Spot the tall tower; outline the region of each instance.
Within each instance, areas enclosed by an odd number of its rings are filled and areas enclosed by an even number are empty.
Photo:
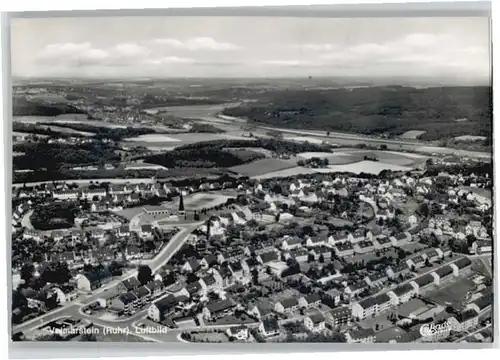
[[[183,195],[181,191],[180,195],[179,206],[179,211],[184,211]]]
[[[206,223],[207,229],[206,237],[208,241],[210,237],[210,229],[211,223],[211,219],[208,219]]]

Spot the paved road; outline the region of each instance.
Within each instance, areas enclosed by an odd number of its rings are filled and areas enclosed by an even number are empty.
[[[375,297],[383,293],[385,293],[394,289],[395,288],[408,283],[414,280],[419,277],[426,275],[436,270],[435,268],[429,270],[424,273],[419,274],[416,276],[403,282],[396,285],[388,286],[374,294],[366,297],[361,300],[363,300]],[[456,258],[451,261],[445,263],[440,266],[443,267],[447,265],[449,265],[459,259],[457,258]]]
[[[87,185],[91,182],[96,183],[102,183],[106,182],[116,184],[126,184],[124,183],[137,184],[144,183],[146,184],[153,183],[153,180],[150,178],[132,178],[128,179],[118,178],[103,178],[101,179],[89,179],[79,180],[77,179],[61,180],[61,182],[74,183],[81,185]],[[49,181],[34,182],[20,183],[15,183],[11,185],[15,188],[20,188],[24,186],[25,183],[29,187],[45,184],[51,183],[54,181]]]
[[[491,327],[491,324],[480,328],[470,333],[468,333],[460,338],[454,341],[456,343],[461,341],[468,337],[473,335],[490,327]]]

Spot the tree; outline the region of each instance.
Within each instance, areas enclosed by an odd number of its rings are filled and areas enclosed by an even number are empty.
[[[324,263],[325,261],[325,259],[322,253],[319,257],[318,261],[321,263]]]
[[[20,276],[23,281],[24,279],[25,284],[29,283],[31,280],[33,276],[35,269],[33,264],[24,264],[20,271]]]
[[[152,272],[151,268],[149,266],[145,265],[141,265],[138,269],[138,273],[137,278],[139,282],[143,285],[148,283],[149,282],[153,279]]]
[[[259,280],[258,271],[255,267],[251,272],[252,276],[252,282],[254,285],[258,285],[259,284]]]

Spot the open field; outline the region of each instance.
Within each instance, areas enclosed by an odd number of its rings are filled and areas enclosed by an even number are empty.
[[[317,169],[320,170],[330,170],[328,171],[320,171],[323,172],[351,172],[357,174],[362,173],[360,172],[375,174],[375,175],[379,174],[382,170],[401,171],[408,171],[413,168],[408,166],[393,165],[380,162],[376,162],[365,160],[351,164],[345,165],[331,165],[326,169]]]
[[[400,136],[401,139],[416,139],[423,134],[427,132],[426,131],[416,130],[409,130],[411,131],[407,131]]]
[[[380,162],[376,162],[365,160],[359,162],[343,165],[329,165],[328,168],[307,168],[298,166],[287,169],[254,176],[255,179],[266,179],[271,178],[286,177],[305,174],[320,173],[349,172],[354,174],[367,173],[377,175],[383,170],[400,171],[407,171],[412,170],[413,167],[387,164]]]
[[[60,133],[69,134],[75,134],[89,137],[94,136],[94,133],[81,131],[76,130],[60,126],[38,125],[41,129],[49,129]]]
[[[344,148],[336,150],[332,153],[320,152],[309,152],[298,154],[298,157],[305,159],[309,159],[315,157],[324,158],[328,159],[330,165],[340,165],[354,163],[365,160],[365,157],[373,158],[377,158],[379,162],[393,165],[408,166],[413,166],[417,163],[425,159],[426,157],[422,155],[402,152],[392,151],[369,150]]]
[[[229,133],[190,133],[168,134],[149,134],[125,139],[121,144],[125,146],[143,146],[148,148],[159,147],[170,147],[183,145],[212,140],[241,139],[249,139],[239,135],[235,132]]]
[[[190,211],[199,210],[203,208],[209,208],[217,206],[223,204],[227,201],[229,197],[224,195],[212,193],[196,193],[183,197],[184,206],[185,210]],[[177,198],[176,200],[164,205],[168,208],[177,210],[179,205],[179,201]]]
[[[293,136],[292,136],[285,136],[285,140],[287,140],[299,142],[308,142],[314,144],[322,144],[323,142],[323,141],[314,137]]]
[[[247,176],[257,176],[290,168],[292,168],[296,165],[291,162],[273,158],[267,158],[263,159],[257,160],[250,163],[236,166],[230,168],[230,170],[242,175]]]
[[[128,138],[123,141],[134,142],[145,142],[149,143],[166,142],[178,142],[182,141],[178,139],[164,134],[145,134],[147,135],[142,135],[132,138]]]
[[[336,153],[324,152],[305,152],[297,154],[297,157],[303,159],[309,159],[317,157],[322,158],[328,158],[330,161],[330,157],[332,157],[344,155],[348,155],[347,153],[341,152]]]
[[[130,221],[132,219],[138,214],[142,213],[144,208],[143,206],[138,206],[136,207],[126,208],[115,213],[121,216],[122,216]]]
[[[123,164],[126,170],[131,170],[148,169],[163,170],[167,170],[167,168],[161,165],[154,164],[142,162],[133,162],[129,163]]]
[[[13,119],[14,121],[26,123],[31,124],[35,124],[41,122],[59,124],[71,124],[80,123],[95,126],[114,128],[126,128],[128,125],[124,125],[93,120],[88,120],[86,115],[82,114],[64,114],[57,116],[53,117],[43,116],[14,116]]]
[[[426,297],[437,302],[442,305],[450,304],[456,308],[460,307],[462,303],[466,298],[468,292],[472,290],[475,286],[473,281],[469,279],[463,278],[444,287],[439,288],[432,292],[426,294]]]

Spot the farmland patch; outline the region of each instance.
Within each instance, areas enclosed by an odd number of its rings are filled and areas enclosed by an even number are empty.
[[[286,169],[295,167],[293,163],[278,159],[272,158],[266,158],[264,159],[257,160],[250,163],[236,166],[230,168],[230,170],[242,175],[247,176],[253,177],[258,176],[269,173],[280,171]]]

